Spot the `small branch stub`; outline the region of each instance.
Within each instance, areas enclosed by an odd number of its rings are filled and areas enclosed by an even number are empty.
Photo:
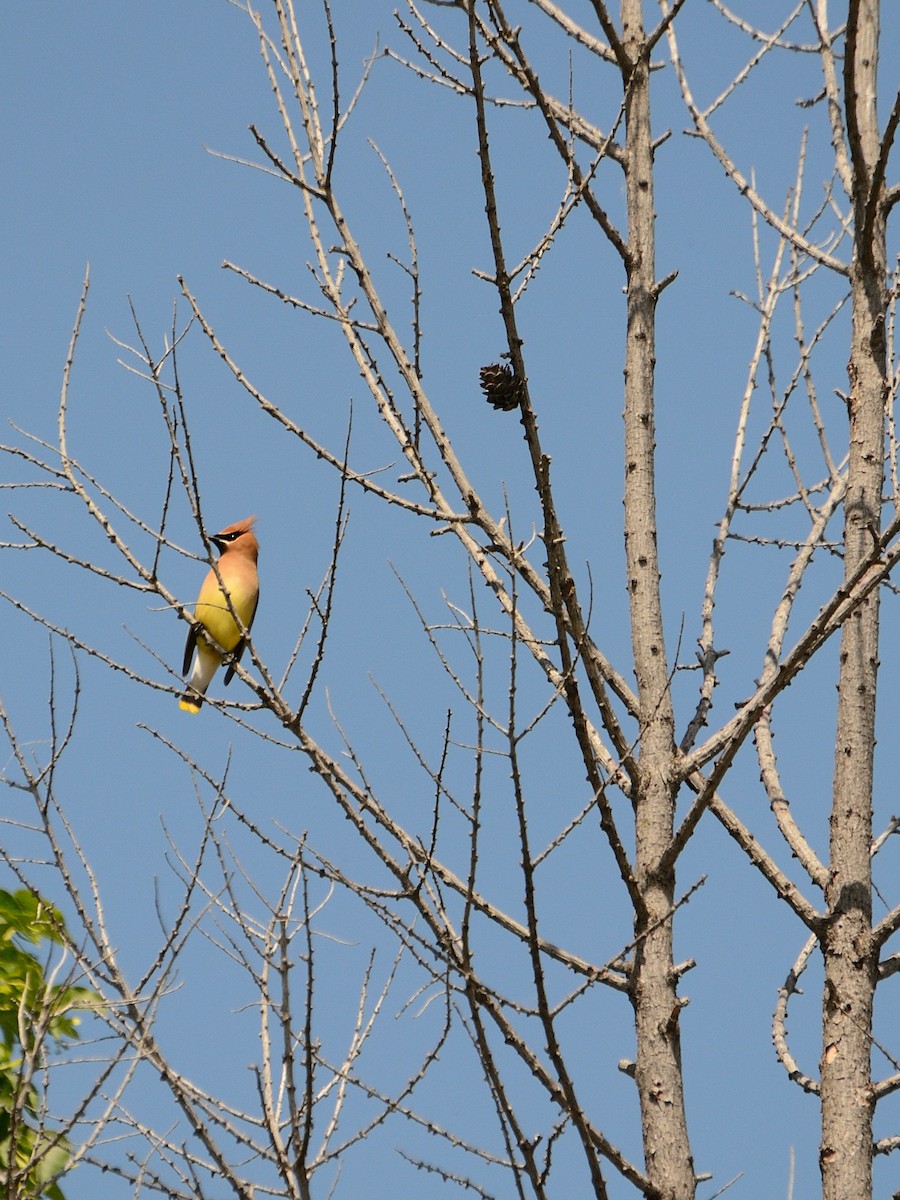
[[[480,373],[481,386],[489,403],[497,410],[510,411],[519,406],[524,394],[524,381],[516,375],[512,367],[498,363],[481,368]]]

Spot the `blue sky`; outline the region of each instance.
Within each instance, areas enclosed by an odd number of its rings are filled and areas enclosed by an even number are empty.
[[[397,456],[334,329],[289,310],[220,267],[226,259],[314,302],[303,216],[292,188],[218,155],[259,160],[249,124],[282,143],[250,21],[224,0],[123,5],[102,0],[45,11],[17,2],[6,13],[3,59],[4,320],[0,328],[4,416],[36,438],[54,441],[60,379],[87,262],[92,284],[70,390],[70,452],[125,505],[151,524],[159,517],[168,463],[157,401],[118,342],[137,344],[128,298],[152,347],[187,322],[179,275],[255,386],[327,444],[340,449],[353,403],[353,466],[397,477]],[[490,267],[473,129],[465,103],[380,56],[344,134],[336,171],[338,195],[405,338],[409,329],[408,278],[388,257],[407,255],[405,228],[371,139],[395,169],[415,224],[423,269],[423,380],[471,475],[499,515],[507,491],[520,538],[538,517],[517,422],[481,402],[477,371],[504,349],[495,297],[471,271]],[[655,128],[674,132],[657,154],[658,271],[680,273],[660,302],[658,344],[661,545],[670,654],[691,662],[710,544],[724,502],[735,422],[757,325],[752,310],[732,293],[755,294],[750,216],[707,150],[681,133],[688,123],[668,69],[657,76]],[[159,737],[178,743],[216,776],[229,764],[229,791],[257,821],[279,823],[329,856],[364,871],[372,869],[296,752],[268,747],[209,709],[190,722],[167,693],[145,689],[81,655],[80,720],[56,782],[64,810],[89,852],[124,960],[136,972],[155,946],[157,896],[175,895],[172,845],[193,846],[200,827],[191,776]],[[790,1146],[797,1148],[796,1197],[818,1190],[816,1103],[788,1084],[770,1048],[769,1020],[780,984],[806,936],[718,829],[708,821],[682,862],[682,886],[709,879],[682,914],[678,945],[699,965],[685,980],[684,1040],[696,1167],[715,1172],[705,1195],[743,1171],[734,1196],[786,1196]],[[622,281],[620,264],[582,212],[575,214],[520,305],[529,376],[577,579],[593,585],[594,637],[622,670],[630,670],[621,536]],[[464,560],[450,540],[353,492],[331,639],[311,717],[314,734],[340,753],[333,713],[396,811],[427,838],[431,794],[373,683],[384,689],[429,755],[438,754],[446,711],[459,698],[430,655],[398,573],[434,622],[469,597]],[[258,513],[263,597],[253,636],[276,675],[288,660],[312,591],[328,570],[338,493],[335,475],[256,410],[195,329],[182,346],[180,365],[209,531]],[[158,604],[33,552],[3,554],[2,590],[138,671],[173,684],[152,651],[178,672],[184,628]],[[803,125],[811,126],[804,211],[813,212],[830,169],[821,109],[795,105],[820,87],[814,56],[774,60],[753,76],[716,128],[777,209],[793,181]],[[228,971],[202,941],[159,1020],[177,1062],[246,1098],[254,1037]],[[777,747],[797,811],[819,851],[826,852],[835,671],[834,646],[785,697]],[[717,615],[725,647],[716,719],[751,692],[789,554],[737,546],[728,555]],[[603,962],[629,940],[629,920],[608,880],[613,865],[596,837],[564,853],[546,882],[546,933]],[[501,110],[493,133],[502,219],[513,259],[537,241],[565,184],[543,131],[520,110]],[[637,1152],[631,1085],[614,1064],[631,1053],[627,1003],[604,995],[580,1017],[586,1079],[596,1072],[599,1112],[614,1140]],[[46,631],[8,608],[0,628],[1,689],[20,736],[44,753],[50,661]],[[323,961],[330,983],[322,1023],[338,1045],[372,944],[384,980],[391,957],[376,924],[339,896],[325,912]],[[564,720],[553,718],[536,737],[528,764],[536,840],[552,836],[557,808],[578,811],[585,787]],[[698,95],[711,99],[749,55],[747,45],[698,0],[683,10],[683,52]],[[7,510],[74,553],[113,563],[104,540],[69,496],[34,490],[3,492]],[[334,3],[346,97],[376,46],[406,50],[388,2]],[[398,1160],[403,1128],[349,1159],[342,1194],[365,1184],[369,1196],[440,1194],[437,1183]],[[814,360],[823,412],[842,447],[847,322],[842,317]],[[489,1118],[469,1102],[471,1077],[445,1060],[421,1094],[435,1121],[477,1125]],[[878,814],[895,814],[895,647],[884,644]],[[783,862],[749,745],[731,779],[731,802]],[[502,765],[494,771],[497,895],[518,903],[510,804]],[[617,105],[616,79],[575,56],[574,97],[602,124]],[[795,1051],[815,1071],[818,982],[795,1000]],[[161,567],[172,592],[191,601],[204,566],[170,552]],[[531,43],[544,78],[564,96],[569,60],[550,37]],[[81,1171],[66,1181],[69,1200],[125,1196],[124,1184]],[[837,302],[841,282],[823,277],[809,291],[809,329]],[[183,501],[171,513],[173,541],[198,556],[203,549]],[[430,1009],[417,1022],[404,1012],[405,1045],[427,1044],[440,1021]],[[372,1047],[374,1073],[390,1077],[395,1050],[388,1027]],[[799,611],[812,616],[835,578],[825,561]],[[613,214],[622,212],[621,181],[610,167],[600,191]],[[310,19],[314,70],[328,68],[317,9]],[[785,7],[775,1],[734,6],[772,25]],[[167,1113],[148,1079],[135,1100],[164,1123]],[[60,695],[72,690],[72,667],[58,642],[54,649]],[[775,362],[790,371],[793,335],[787,310]],[[693,675],[675,679],[682,722],[693,706]],[[492,663],[489,692],[501,710],[506,684],[502,660]],[[265,856],[239,842],[249,870],[268,871]],[[772,468],[766,498],[789,489],[783,468]],[[28,468],[7,458],[3,482],[29,478]],[[896,1003],[896,983],[885,988],[884,1028]],[[489,595],[478,596],[484,622],[497,620]],[[797,431],[799,454],[814,459],[808,432]],[[390,1026],[404,999],[402,979],[390,1002]],[[885,96],[896,83],[896,63],[883,69]],[[896,1164],[880,1164],[881,1182],[897,1181]],[[770,262],[775,243],[763,230],[763,261]],[[24,446],[23,434],[7,429],[0,440]]]

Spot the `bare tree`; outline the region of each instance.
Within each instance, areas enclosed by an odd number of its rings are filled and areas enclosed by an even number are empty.
[[[203,423],[179,371],[185,346],[199,334],[252,405],[335,472],[329,558],[283,664],[263,660],[255,635],[233,672],[255,699],[210,703],[268,755],[298,750],[369,860],[366,868],[292,824],[273,828],[233,791],[229,777],[155,727],[148,731],[193,777],[201,825],[194,851],[170,843],[175,910],[159,906],[161,943],[136,977],[118,949],[91,864],[55,778],[68,733],[35,766],[6,717],[15,768],[8,777],[35,800],[5,859],[26,886],[38,887],[24,844],[36,839],[74,918],[70,953],[102,1000],[112,1048],[87,1088],[85,1159],[128,1178],[136,1194],[209,1195],[225,1181],[235,1196],[315,1196],[340,1188],[343,1165],[400,1120],[441,1148],[407,1155],[433,1181],[483,1196],[576,1193],[686,1200],[697,1192],[681,1040],[682,980],[696,963],[675,954],[676,925],[703,878],[686,876],[683,857],[714,818],[807,938],[776,1000],[774,1047],[790,1081],[820,1098],[822,1194],[829,1200],[871,1198],[873,1158],[899,1148],[900,1136],[874,1137],[874,1109],[900,1082],[890,1031],[875,1038],[874,991],[898,966],[885,949],[900,920],[895,897],[876,921],[872,861],[899,826],[892,818],[876,836],[874,773],[879,607],[900,551],[893,407],[896,384],[888,220],[898,194],[889,173],[900,96],[883,124],[877,110],[881,5],[853,0],[838,27],[824,2],[795,4],[769,34],[714,1],[712,15],[746,38],[750,57],[709,105],[696,100],[681,32],[690,5],[623,0],[618,14],[597,0],[579,17],[546,0],[506,7],[497,0],[408,1],[386,63],[370,60],[347,91],[338,5],[311,16],[284,0],[262,13],[248,7],[278,122],[251,125],[260,170],[289,187],[308,236],[310,290],[229,261],[224,267],[270,299],[339,334],[402,469],[367,469],[353,435],[328,443],[308,418],[258,385],[187,280],[164,350],[155,352],[136,315],[125,356],[154,394],[167,436],[158,514],[135,514],[70,446],[71,377],[88,293],[87,279],[66,363],[55,444],[25,441],[3,449],[81,509],[111,544],[112,558],[81,552],[16,515],[20,551],[43,550],[102,584],[127,588],[190,623],[190,605],[171,581],[186,510],[210,555],[201,467],[192,440]],[[693,130],[747,204],[753,239],[756,331],[737,419],[729,482],[697,614],[697,657],[667,645],[660,559],[668,526],[657,515],[657,312],[677,291],[656,267],[657,160],[686,143],[654,128],[657,80],[674,78]],[[481,389],[508,441],[518,419],[536,504],[512,487],[495,506],[424,381],[423,281],[415,219],[398,174],[378,151],[407,234],[406,251],[389,254],[412,294],[399,302],[353,222],[354,183],[342,173],[342,153],[375,65],[405,70],[450,93],[471,119],[491,262],[477,271],[499,309],[504,349],[480,370]],[[630,669],[615,666],[620,643],[592,595],[600,563],[582,569],[538,418],[551,401],[530,379],[524,303],[574,225],[602,239],[620,274],[597,280],[597,293],[622,289],[624,560]],[[343,636],[336,612],[354,491],[425,536],[455,542],[466,565],[466,585],[439,616],[401,579],[436,665],[456,700],[434,716],[439,749],[430,752],[396,698],[384,697],[428,799],[411,818],[396,778],[385,781],[332,710],[322,723],[330,641]],[[158,1029],[180,971],[210,948],[226,963],[234,1003],[255,1009],[259,1047],[251,1091],[234,1101],[178,1064]],[[819,62],[822,82],[789,195],[771,199],[717,135],[716,118],[776,59],[788,73],[801,57]],[[791,807],[772,739],[787,688],[840,640],[828,857]],[[792,551],[757,645],[737,617],[743,689],[715,703],[725,643],[715,621],[727,551],[747,573],[774,548]],[[550,146],[559,166],[558,206],[528,249],[507,231],[497,144],[513,123]],[[318,922],[337,905],[392,946],[386,969],[366,956],[340,1050],[318,1035],[336,968]],[[639,1115],[640,1140],[623,1146],[585,1054],[585,1036],[628,1005],[633,1018],[633,1056],[619,1061]],[[166,659],[151,673],[16,595],[9,604],[141,690],[177,695],[182,685]],[[825,970],[819,1071],[802,1067],[787,1038],[787,1010],[814,951]],[[476,1135],[435,1115],[430,1092],[449,1054],[477,1064],[465,1087],[490,1109],[493,1132]],[[384,1039],[384,1005],[399,992],[402,1013],[430,1008],[433,1036],[404,1050],[404,1077],[385,1083],[370,1051]],[[557,920],[560,886],[570,913],[608,903],[600,868],[615,875],[618,911],[631,925],[605,959]],[[815,360],[823,345],[841,342],[849,309],[847,427],[827,413]],[[773,827],[728,795],[738,754],[752,737]],[[547,810],[538,763],[548,747],[585,781]],[[152,1072],[179,1113],[170,1130],[142,1117],[131,1094]],[[811,202],[807,157],[819,136],[834,166]],[[606,111],[579,110],[573,98],[585,77]],[[501,842],[517,860],[514,886],[498,867]],[[492,800],[502,787],[511,824],[503,834]],[[882,1050],[892,1073],[876,1080],[871,1047]],[[577,852],[593,865],[581,874],[565,866]],[[567,100],[545,80],[569,77]]]

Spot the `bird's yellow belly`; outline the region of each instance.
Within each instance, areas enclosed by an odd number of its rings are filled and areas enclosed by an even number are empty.
[[[232,651],[240,641],[241,633],[223,594],[219,592],[214,598],[206,599],[201,597],[195,609],[195,619],[203,625],[216,643],[226,651]],[[234,589],[230,594],[231,604],[243,622],[246,628],[253,616],[253,603],[255,596],[244,593],[239,589]]]

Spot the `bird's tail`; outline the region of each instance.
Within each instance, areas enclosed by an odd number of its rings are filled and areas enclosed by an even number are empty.
[[[202,706],[205,693],[221,661],[220,654],[200,643],[197,647],[197,654],[192,672],[187,682],[187,688],[178,700],[181,710],[196,714]]]

